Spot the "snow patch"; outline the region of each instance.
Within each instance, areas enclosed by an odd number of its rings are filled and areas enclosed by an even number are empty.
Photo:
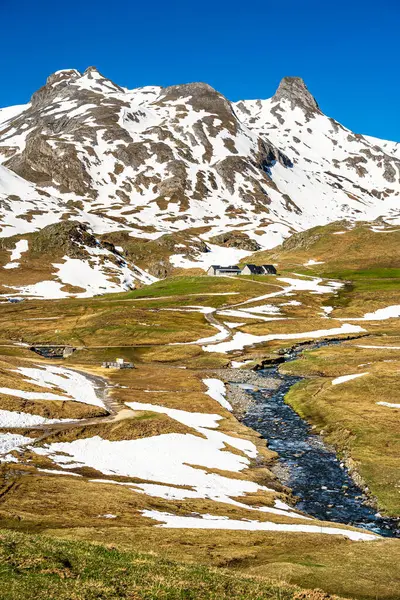
[[[215,529],[257,531],[269,531],[311,533],[333,535],[340,535],[355,541],[368,541],[379,539],[379,536],[335,527],[329,527],[316,525],[300,524],[285,524],[269,522],[263,522],[251,520],[237,520],[222,516],[207,514],[192,516],[180,516],[169,513],[153,510],[142,510],[143,516],[153,519],[162,523],[159,527],[179,529]]]
[[[64,391],[67,395],[63,395],[44,392],[31,392],[9,388],[0,387],[0,393],[32,400],[60,400],[65,401],[70,400],[100,407],[106,408],[104,404],[97,395],[95,387],[91,379],[73,370],[51,365],[44,365],[43,367],[33,368],[20,367],[14,371],[22,374],[27,382],[47,389],[58,388]]]
[[[41,416],[28,413],[18,412],[16,411],[0,410],[0,428],[6,428],[10,427],[14,428],[33,427],[38,425],[68,422],[72,422],[72,420],[66,419],[53,419],[45,418]]]
[[[22,447],[32,443],[34,441],[33,439],[19,434],[7,433],[0,433],[0,462],[15,462],[16,460],[11,456],[9,454],[11,451],[20,449]]]
[[[226,399],[226,391],[225,384],[221,380],[214,378],[208,379],[203,379],[203,381],[208,388],[207,393],[211,398],[215,400],[222,406],[231,412],[233,409],[230,403]]]
[[[204,351],[211,352],[218,352],[225,353],[234,350],[240,350],[247,346],[275,340],[298,339],[308,338],[312,339],[346,334],[364,332],[365,330],[361,327],[349,324],[343,324],[341,327],[329,329],[306,332],[286,334],[280,334],[256,335],[240,332],[235,333],[232,340],[213,345],[202,347]]]
[[[400,318],[400,305],[394,305],[380,309],[373,312],[365,313],[363,317],[356,318],[350,317],[342,318],[338,320],[364,321],[368,321],[385,320],[392,318]]]
[[[303,266],[311,266],[315,265],[324,264],[325,261],[317,261],[313,259],[310,259],[309,261],[303,264]]]
[[[11,269],[19,267],[19,260],[24,252],[28,250],[28,240],[19,240],[16,244],[14,249],[12,250],[10,258],[10,262],[3,266],[4,269]]]
[[[369,374],[368,372],[364,372],[364,373],[355,374],[342,376],[336,378],[332,380],[332,385],[338,385],[345,382],[364,376]]]

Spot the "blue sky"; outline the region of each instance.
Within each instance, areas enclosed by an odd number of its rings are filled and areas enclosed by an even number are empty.
[[[1,71],[0,106],[23,103],[42,85],[49,74],[62,68],[84,69],[94,64],[103,74],[122,86],[133,87],[156,84],[165,86],[193,81],[206,81],[232,100],[270,97],[284,75],[302,76],[323,111],[357,132],[400,141],[400,121],[398,117],[400,94],[399,61],[400,0],[382,0],[378,3],[367,0],[272,0],[268,1],[218,0],[155,0],[151,1],[119,0],[113,2],[102,0],[19,0],[0,0],[2,31],[0,38],[0,65]]]

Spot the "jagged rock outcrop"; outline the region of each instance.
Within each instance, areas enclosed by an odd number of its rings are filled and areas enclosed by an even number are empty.
[[[302,78],[298,77],[283,77],[276,92],[272,98],[272,102],[276,103],[282,100],[287,100],[290,102],[292,109],[298,106],[301,108],[311,112],[319,111],[319,107],[316,101],[307,88]]]
[[[74,258],[86,257],[87,248],[94,248],[99,245],[95,237],[90,231],[87,225],[73,221],[63,221],[63,222],[52,224],[42,229],[33,239],[31,243],[31,251],[38,253],[62,252]]]
[[[238,231],[232,232],[226,232],[213,237],[209,241],[215,244],[221,245],[227,247],[231,247],[253,252],[258,250],[262,247],[257,242],[249,237],[246,233]]]

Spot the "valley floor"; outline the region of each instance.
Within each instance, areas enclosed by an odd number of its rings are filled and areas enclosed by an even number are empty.
[[[246,410],[244,395],[231,381],[261,384],[250,368],[280,361],[292,345],[327,339],[343,340],[339,345],[304,351],[297,360],[280,366],[283,372],[306,377],[290,390],[286,400],[333,445],[382,514],[399,517],[399,405],[397,396],[400,338],[400,278],[370,278],[368,290],[355,279],[351,287],[342,280],[301,273],[301,269],[267,277],[241,278],[176,277],[129,293],[103,297],[3,304],[0,319],[0,451],[1,469],[0,514],[2,527],[26,533],[41,532],[53,537],[113,544],[118,549],[155,553],[162,559],[229,568],[236,576],[203,571],[216,587],[184,596],[182,589],[166,592],[161,574],[160,595],[146,583],[137,598],[225,597],[229,577],[235,577],[236,597],[259,598],[258,579],[245,583],[237,573],[262,577],[264,589],[269,579],[354,598],[398,599],[400,542],[338,522],[320,521],[297,510],[292,494],[272,471],[277,457],[263,438],[236,418]],[[46,360],[28,350],[30,345],[50,342],[79,348],[66,360]],[[19,598],[28,577],[44,574],[18,568],[15,594],[3,598]],[[102,363],[118,357],[134,362],[136,369],[102,369]],[[308,598],[284,586],[279,592],[272,585],[270,598]],[[67,552],[109,553],[110,551],[77,545],[61,547]],[[74,567],[54,565],[56,580],[65,567],[73,584]],[[185,581],[199,567],[176,567]],[[58,544],[65,543],[26,537],[24,544]],[[5,547],[19,539],[17,533],[4,533]],[[57,597],[91,597],[91,593],[67,596],[60,586]],[[136,584],[131,581],[125,591],[137,596]],[[98,597],[114,598],[107,592]]]

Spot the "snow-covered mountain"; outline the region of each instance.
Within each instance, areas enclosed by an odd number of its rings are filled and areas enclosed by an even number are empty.
[[[219,256],[237,260],[258,247],[271,248],[295,231],[343,218],[370,220],[383,216],[392,223],[400,216],[400,156],[398,144],[355,134],[322,113],[300,78],[284,78],[272,99],[232,103],[206,83],[196,83],[166,87],[148,87],[131,90],[119,87],[91,67],[82,74],[75,70],[64,70],[51,75],[44,86],[35,93],[28,104],[0,109],[0,237],[7,238],[39,231],[49,225],[70,220],[87,225],[96,236],[110,236],[113,242],[124,236],[137,243],[129,257],[143,268],[150,251],[137,248],[162,240],[161,245],[169,247],[165,273],[171,268],[211,264]]]

